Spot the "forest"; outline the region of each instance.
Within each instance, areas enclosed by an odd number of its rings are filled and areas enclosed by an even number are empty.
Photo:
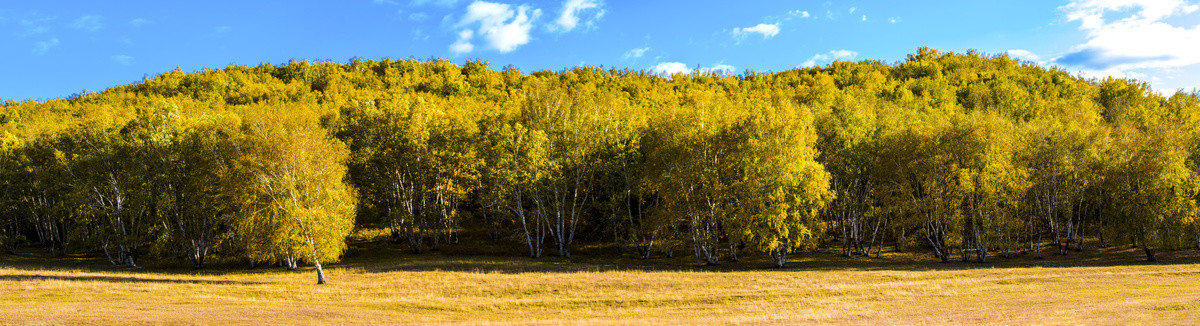
[[[609,243],[641,257],[688,255],[699,265],[720,264],[759,254],[781,268],[789,257],[822,247],[840,248],[842,256],[877,256],[884,250],[930,252],[937,261],[986,261],[1016,255],[1066,255],[1095,246],[1136,246],[1153,262],[1160,251],[1200,249],[1200,94],[1177,92],[1166,97],[1140,82],[1116,78],[1092,79],[1000,55],[943,52],[923,47],[900,62],[860,61],[766,73],[749,71],[736,75],[705,72],[667,76],[645,71],[586,67],[526,74],[512,67],[497,70],[478,60],[459,65],[443,59],[330,62],[293,61],[282,65],[237,66],[187,73],[177,70],[99,92],[82,92],[65,99],[5,101],[0,106],[0,242],[8,252],[33,247],[53,255],[99,256],[115,265],[137,266],[147,261],[175,261],[201,268],[210,263],[313,265],[324,284],[322,265],[341,260],[350,233],[363,227],[387,230],[392,244],[417,254],[459,244],[462,233],[480,234],[489,246],[518,246],[531,257],[569,257],[583,244]]]

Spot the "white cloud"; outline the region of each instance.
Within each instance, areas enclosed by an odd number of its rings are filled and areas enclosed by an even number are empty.
[[[633,58],[638,58],[642,57],[645,53],[651,49],[650,47],[644,47],[646,48],[642,48],[632,49],[626,52],[623,57],[626,59]]]
[[[1196,5],[1190,4],[1183,0],[1074,0],[1061,8],[1067,11],[1067,18],[1071,21],[1080,21],[1084,30],[1095,30],[1103,28],[1110,23],[1104,17],[1105,11],[1112,11],[1116,14],[1128,9],[1141,8],[1137,12],[1121,21],[1157,21],[1181,13],[1185,14],[1193,12],[1200,8]]]
[[[650,72],[661,76],[668,77],[678,73],[679,74],[689,74],[693,73],[727,75],[733,75],[736,68],[730,65],[722,64],[717,64],[711,67],[702,67],[694,70],[690,68],[685,64],[680,62],[662,62],[650,68]]]
[[[840,60],[850,60],[856,58],[858,54],[857,52],[846,50],[834,50],[823,54],[817,54],[812,57],[800,65],[800,67],[814,67],[818,65]]]
[[[685,64],[680,62],[664,62],[656,65],[651,68],[650,67],[650,71],[656,74],[670,76],[678,73],[682,74],[686,74],[691,73],[691,69]]]
[[[710,73],[724,75],[730,75],[734,74],[736,69],[734,66],[723,64],[718,64],[711,67],[703,68],[698,69],[698,72],[705,73]]]
[[[1022,49],[1012,49],[1005,52],[1011,57],[1033,61],[1037,61],[1041,59],[1039,56],[1029,51]]]
[[[531,39],[530,32],[534,22],[541,14],[541,9],[532,9],[524,5],[517,7],[515,11],[509,4],[496,3],[481,1],[475,1],[467,7],[467,13],[455,27],[460,27],[477,24],[477,30],[474,34],[483,39],[491,48],[503,53],[511,52],[520,46],[528,43]],[[463,41],[461,31],[459,41]],[[464,45],[459,48],[466,48]]]
[[[1079,21],[1081,30],[1087,34],[1087,41],[1072,47],[1071,52],[1054,59],[1056,63],[1079,67],[1095,71],[1105,71],[1109,70],[1124,71],[1149,68],[1159,69],[1185,66],[1200,63],[1200,26],[1173,25],[1167,18],[1193,14],[1200,6],[1180,0],[1075,0],[1064,7],[1068,21]]]
[[[734,28],[733,33],[735,37],[743,37],[748,34],[755,33],[761,34],[764,39],[770,38],[775,36],[780,33],[779,22],[774,24],[759,24],[753,27],[741,28]]]
[[[151,24],[155,23],[153,21],[141,18],[137,18],[130,21],[129,24],[130,25],[134,27],[141,27],[145,25]]]
[[[418,22],[422,22],[428,19],[428,15],[422,12],[416,12],[418,13],[413,13],[408,15],[408,19],[411,21]]]
[[[51,39],[44,41],[35,42],[34,47],[32,51],[36,54],[44,54],[54,47],[59,46],[60,42],[58,38],[51,38]]]
[[[866,20],[867,22],[867,17],[866,15],[862,15],[861,20],[865,22]]]
[[[89,32],[93,32],[97,31],[103,27],[103,25],[100,16],[89,15],[85,15],[77,19],[69,25],[70,27],[81,30]]]
[[[473,30],[464,30],[459,33],[458,38],[455,43],[451,44],[449,48],[453,53],[458,54],[467,53],[471,52],[475,47],[469,42],[473,36]]]
[[[850,7],[849,9],[849,13],[852,14],[858,9],[855,7]]]
[[[113,55],[111,58],[118,63],[124,65],[129,65],[133,64],[133,57],[128,55]]]
[[[795,10],[788,12],[789,16],[797,16],[801,18],[807,18],[811,17],[810,13],[807,11]]]
[[[889,23],[893,24],[901,22],[901,21],[900,17],[892,17],[888,18],[888,20]]]
[[[593,27],[596,21],[603,17],[605,11],[602,7],[603,3],[598,0],[565,0],[563,4],[562,12],[555,22],[555,24],[549,27],[554,31],[567,32],[577,27],[580,20],[580,14],[587,12],[594,12],[585,23],[586,26]]]

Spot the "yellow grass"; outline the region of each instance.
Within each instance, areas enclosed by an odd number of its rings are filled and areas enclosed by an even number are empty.
[[[112,267],[97,259],[59,258],[47,262],[39,253],[0,256],[0,324],[156,323],[183,324],[369,324],[479,323],[484,324],[690,324],[694,323],[779,324],[813,323],[864,324],[1195,324],[1200,322],[1200,264],[1195,250],[1163,253],[1159,264],[1141,263],[1138,251],[1130,249],[1093,250],[1061,257],[1048,254],[1047,259],[995,257],[993,263],[936,263],[926,255],[888,253],[882,258],[841,258],[828,251],[799,256],[784,270],[771,269],[766,261],[755,259],[713,267],[688,267],[688,258],[642,260],[606,256],[566,260],[462,255],[451,251],[414,255],[382,245],[354,248],[345,262],[328,266],[329,285],[317,286],[312,270],[288,271],[272,267],[251,270],[232,265],[199,271],[161,267],[132,269]]]

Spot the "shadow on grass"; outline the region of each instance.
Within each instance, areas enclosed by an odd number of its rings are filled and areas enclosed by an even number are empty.
[[[661,250],[656,250],[651,259],[638,259],[629,248],[619,248],[612,244],[577,246],[571,259],[559,258],[554,250],[548,246],[542,258],[530,258],[525,243],[513,239],[497,241],[488,239],[478,234],[464,234],[462,244],[442,246],[441,250],[416,254],[410,253],[406,244],[388,243],[386,236],[360,238],[352,243],[342,263],[337,266],[371,272],[434,272],[439,271],[516,274],[521,273],[630,272],[736,272],[743,271],[766,272],[841,271],[948,271],[1009,268],[1055,268],[1200,264],[1200,251],[1193,249],[1160,252],[1158,263],[1146,262],[1140,249],[1124,247],[1098,248],[1098,242],[1088,241],[1083,252],[1070,251],[1067,255],[1058,255],[1056,249],[1050,246],[1044,247],[1043,258],[1037,258],[1035,254],[1015,254],[1007,258],[994,252],[988,256],[988,263],[952,261],[943,263],[926,250],[916,248],[903,252],[885,250],[880,258],[862,256],[842,257],[839,248],[827,248],[790,255],[785,268],[775,268],[764,253],[741,252],[741,261],[708,266],[697,266],[688,247],[676,248],[674,258],[666,258]],[[721,258],[726,259],[726,252],[722,250]]]
[[[622,251],[614,245],[580,246],[571,259],[559,258],[551,251],[541,258],[529,258],[523,244],[515,245],[503,241],[493,242],[486,239],[464,239],[463,244],[443,246],[441,250],[417,254],[410,253],[406,246],[376,239],[360,239],[351,243],[341,263],[325,264],[328,269],[345,269],[373,273],[402,272],[435,272],[439,271],[512,274],[533,273],[644,272],[746,272],[865,271],[956,271],[982,269],[1025,268],[1057,268],[1168,265],[1192,265],[1200,263],[1200,251],[1193,249],[1161,252],[1157,263],[1146,262],[1141,250],[1133,248],[1089,248],[1083,252],[1073,252],[1059,256],[1055,250],[1045,250],[1041,259],[1032,254],[1019,254],[1008,257],[996,254],[990,255],[987,263],[952,261],[943,264],[926,251],[917,249],[904,252],[885,251],[880,258],[862,256],[842,257],[837,247],[791,255],[785,268],[774,268],[765,255],[747,252],[741,254],[742,261],[709,266],[697,266],[686,248],[677,248],[675,258],[667,258],[659,251],[650,259],[635,258],[629,249]],[[0,266],[26,270],[79,271],[136,275],[140,272],[150,272],[182,277],[275,273],[284,272],[283,268],[271,267],[247,268],[246,264],[233,260],[210,264],[207,269],[193,270],[183,265],[170,263],[131,268],[112,265],[102,258],[77,256],[67,257],[51,257],[34,249],[19,255],[0,255]],[[210,283],[219,284],[224,281],[174,280],[115,276],[98,279],[119,282],[145,282]],[[310,268],[302,268],[298,273],[312,272]],[[0,280],[17,278],[21,276],[6,276]]]
[[[224,281],[215,280],[193,279],[189,277],[219,277],[233,275],[256,275],[278,273],[286,270],[285,268],[261,265],[255,269],[248,268],[246,263],[238,261],[216,261],[201,269],[193,269],[186,262],[174,261],[145,261],[137,267],[129,267],[122,265],[113,265],[105,258],[77,254],[53,256],[37,248],[25,248],[16,254],[0,253],[0,268],[8,268],[37,273],[45,272],[64,273],[96,273],[137,275],[156,274],[165,278],[82,275],[0,275],[0,280],[45,279],[108,281],[117,282],[224,284],[258,284],[254,282]],[[311,272],[311,268],[302,267],[297,271],[307,271]]]
[[[174,284],[200,284],[223,285],[242,285],[265,284],[261,282],[245,281],[213,280],[177,279],[169,279],[147,278],[127,276],[82,275],[0,275],[0,281],[19,281],[42,280],[75,281],[96,281],[118,283],[151,283]]]
[[[435,272],[439,271],[512,274],[529,273],[632,272],[746,272],[863,271],[958,271],[984,269],[1030,268],[1066,268],[1089,267],[1192,265],[1200,263],[1200,252],[1194,249],[1163,252],[1159,254],[1159,262],[1146,262],[1139,248],[1095,248],[1082,252],[1071,252],[1066,255],[1059,255],[1055,252],[1044,252],[1041,259],[1032,254],[1018,254],[1005,257],[998,255],[989,256],[987,263],[952,261],[944,263],[924,251],[906,252],[884,252],[881,258],[861,256],[843,257],[835,249],[821,250],[792,255],[784,268],[775,268],[763,254],[743,253],[741,261],[708,266],[697,266],[690,255],[684,256],[677,253],[674,258],[666,258],[661,255],[648,259],[638,259],[627,253],[622,255],[613,250],[581,250],[574,258],[564,259],[551,255],[533,259],[517,253],[502,256],[474,254],[468,247],[420,254],[411,254],[401,246],[383,244],[374,246],[357,246],[352,259],[347,259],[338,265],[367,272]]]
[[[556,258],[543,258],[539,259],[523,258],[499,259],[495,257],[456,257],[449,259],[439,256],[433,256],[423,259],[405,259],[387,263],[368,263],[346,262],[343,266],[373,273],[404,272],[458,272],[514,274],[533,273],[587,273],[610,272],[790,272],[817,271],[960,271],[984,269],[1023,268],[1070,268],[1087,267],[1192,265],[1197,262],[1178,261],[1151,263],[1144,262],[1102,263],[1079,262],[1067,264],[1038,264],[1031,262],[974,263],[970,262],[886,262],[849,264],[844,262],[834,262],[818,260],[810,260],[790,262],[783,268],[773,268],[766,259],[754,259],[709,266],[699,266],[673,261],[668,264],[658,263],[653,260],[638,262],[597,264],[578,261],[565,262]]]

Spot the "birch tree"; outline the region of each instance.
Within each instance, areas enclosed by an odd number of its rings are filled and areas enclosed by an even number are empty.
[[[306,259],[315,265],[319,285],[326,283],[322,262],[336,262],[346,247],[345,239],[353,228],[355,201],[354,192],[345,182],[346,169],[344,163],[349,153],[342,143],[330,138],[327,132],[317,126],[314,117],[305,114],[305,107],[277,108],[264,107],[243,124],[244,139],[239,145],[241,151],[236,164],[236,175],[234,181],[241,180],[244,193],[238,194],[238,199],[242,206],[242,220],[235,224],[239,232],[255,236],[244,239],[258,249],[252,253],[260,259]]]
[[[783,267],[786,261],[786,254],[797,249],[815,247],[825,225],[819,218],[821,212],[834,195],[828,187],[830,176],[816,160],[816,134],[812,126],[812,118],[806,110],[798,110],[780,96],[768,94],[759,95],[751,94],[745,105],[750,112],[746,118],[728,129],[737,134],[730,160],[733,165],[730,190],[737,199],[733,214],[724,222],[730,243],[745,243],[748,248],[768,253],[775,267]]]

